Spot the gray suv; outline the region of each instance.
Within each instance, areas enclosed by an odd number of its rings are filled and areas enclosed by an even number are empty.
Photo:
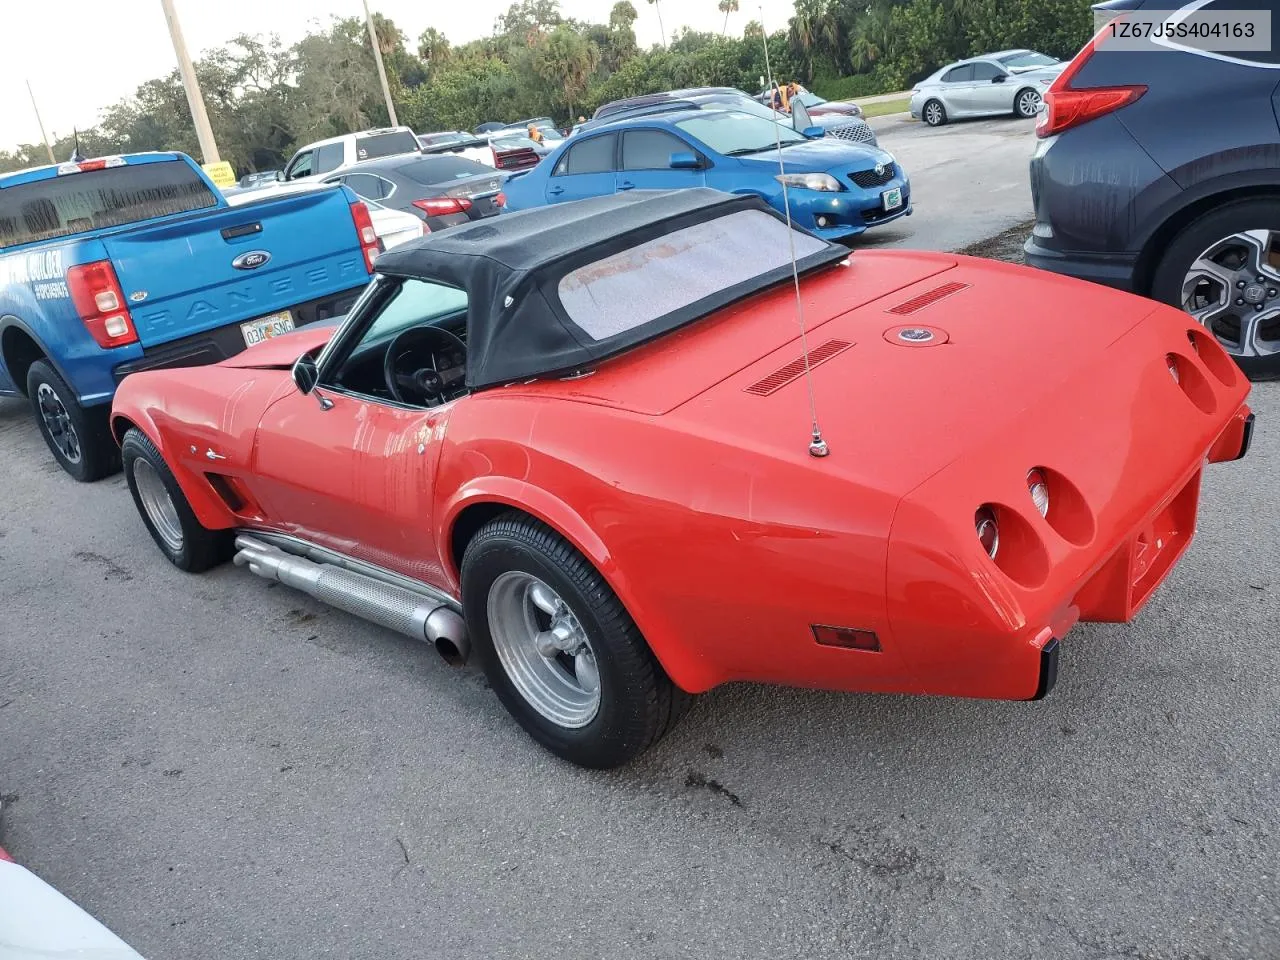
[[[1148,296],[1182,308],[1210,330],[1251,378],[1280,376],[1280,77],[1280,42],[1263,52],[1210,53],[1165,47],[1139,51],[1089,43],[1044,94],[1045,109],[1038,118],[1038,143],[1030,168],[1036,223],[1024,247],[1027,264]],[[1225,11],[1266,10],[1279,25],[1278,0],[1176,0],[1112,0],[1093,7],[1100,19],[1136,12],[1213,18]]]

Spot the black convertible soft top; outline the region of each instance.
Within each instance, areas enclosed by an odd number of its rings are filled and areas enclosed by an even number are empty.
[[[699,188],[674,191],[636,191],[515,212],[473,222],[397,247],[378,258],[375,269],[381,274],[434,281],[464,290],[468,296],[467,339],[467,385],[474,389],[538,377],[574,373],[791,277],[790,240],[802,273],[845,259],[850,251],[795,228],[789,237],[785,219],[760,199]]]

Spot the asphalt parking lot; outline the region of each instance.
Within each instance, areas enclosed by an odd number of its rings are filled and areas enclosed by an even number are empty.
[[[229,567],[195,578],[170,568],[147,537],[120,475],[91,486],[75,484],[51,462],[24,404],[0,402],[0,792],[6,798],[0,842],[152,960],[509,958],[826,957],[1267,959],[1280,956],[1280,718],[1275,693],[1280,683],[1280,521],[1270,469],[1280,461],[1280,385],[1260,385],[1252,396],[1259,424],[1248,459],[1207,469],[1197,541],[1134,624],[1078,627],[1065,643],[1058,687],[1040,704],[843,695],[733,685],[704,696],[670,737],[635,765],[607,775],[571,768],[538,749],[504,713],[476,670],[452,671],[431,651]],[[911,169],[919,208],[894,243],[956,250],[1024,219],[1028,123],[988,121],[945,128],[934,141],[917,124],[883,140]],[[1023,150],[1014,187],[975,187],[972,165],[995,169]],[[969,187],[932,210],[931,182]]]

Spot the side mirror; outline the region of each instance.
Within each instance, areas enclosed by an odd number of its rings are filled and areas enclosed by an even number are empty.
[[[815,126],[806,107],[800,102],[798,98],[791,100],[791,108],[793,127],[795,131],[807,136],[805,131]]]
[[[285,182],[285,176],[283,170],[276,170],[275,173],[274,180],[277,182]]]
[[[680,151],[670,154],[669,161],[669,167],[673,169],[699,169],[702,163],[694,153],[686,151]]]
[[[315,357],[311,354],[304,354],[295,363],[292,369],[292,378],[301,393],[310,394],[318,382],[318,367]]]
[[[1006,80],[1006,75],[1002,74],[998,74],[992,78],[991,83],[1004,83]]]
[[[824,128],[817,126],[810,126],[801,131],[800,131],[803,136],[810,139],[818,139],[826,135]]]

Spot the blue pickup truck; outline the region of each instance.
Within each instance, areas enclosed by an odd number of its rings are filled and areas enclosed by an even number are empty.
[[[379,244],[367,209],[346,186],[288,195],[265,193],[262,200],[233,207],[191,157],[178,153],[150,153],[69,162],[0,175],[0,395],[29,397],[40,430],[59,464],[78,481],[93,481],[118,469],[118,451],[107,424],[111,397],[122,378],[139,370],[217,362],[298,325],[343,315],[368,282]]]

